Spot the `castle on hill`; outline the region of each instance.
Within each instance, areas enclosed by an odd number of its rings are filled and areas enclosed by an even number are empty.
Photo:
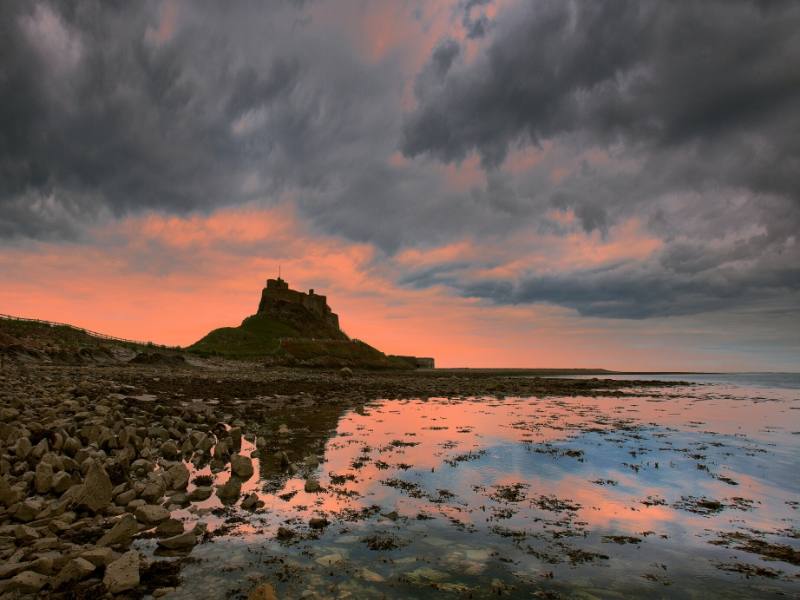
[[[267,279],[266,286],[262,291],[262,295],[258,309],[258,313],[274,313],[280,309],[280,303],[286,303],[300,305],[323,320],[329,325],[339,330],[339,322],[338,315],[327,305],[327,296],[316,294],[313,288],[306,293],[290,289],[288,283],[279,276],[277,279]]]

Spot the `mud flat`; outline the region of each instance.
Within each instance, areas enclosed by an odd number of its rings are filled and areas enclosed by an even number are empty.
[[[207,361],[194,364],[138,364],[103,366],[5,365],[0,381],[0,598],[47,597],[283,598],[536,597],[548,598],[695,597],[713,587],[720,597],[784,597],[798,592],[798,394],[792,391],[721,390],[717,387],[637,380],[549,379],[486,372],[353,372],[270,369],[247,363]]]

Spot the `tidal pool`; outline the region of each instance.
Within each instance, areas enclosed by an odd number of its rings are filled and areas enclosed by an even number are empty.
[[[279,598],[630,598],[779,598],[800,595],[800,476],[800,391],[716,385],[640,389],[628,397],[487,398],[380,400],[340,413],[310,402],[288,414],[276,409],[274,419],[255,428],[270,440],[270,452],[254,460],[256,474],[242,485],[242,495],[256,493],[264,506],[254,511],[243,510],[238,501],[225,505],[217,496],[173,513],[191,527],[200,520],[208,525],[209,539],[182,560],[182,586],[168,598],[245,597],[262,583],[270,583]],[[187,463],[193,476],[223,484],[230,477],[229,470],[213,473],[207,463]],[[284,449],[294,465],[284,469],[274,447]],[[307,494],[306,477],[316,478],[323,490]],[[308,525],[311,518],[324,518],[328,525],[315,529]],[[243,441],[242,455],[257,451],[253,442]],[[141,540],[138,548],[152,552],[154,540]]]

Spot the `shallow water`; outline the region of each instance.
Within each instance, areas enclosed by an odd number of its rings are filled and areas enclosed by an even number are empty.
[[[190,526],[200,519],[217,535],[195,548],[183,570],[184,585],[170,598],[243,596],[262,581],[272,583],[280,598],[436,598],[445,597],[714,598],[786,597],[800,593],[798,514],[800,492],[800,395],[797,390],[729,385],[694,385],[686,387],[642,390],[642,396],[618,398],[480,398],[377,401],[340,414],[309,403],[289,414],[277,412],[268,425],[273,447],[285,448],[300,470],[294,476],[283,471],[273,455],[256,462],[256,475],[243,485],[243,493],[257,492],[265,507],[253,513],[222,504],[217,497],[176,514]],[[305,493],[305,476],[316,475],[324,492]],[[313,516],[325,516],[331,524],[320,532],[306,525]],[[296,531],[297,537],[283,542],[275,538],[279,526]],[[188,464],[195,475],[212,474],[208,466]],[[217,484],[228,480],[228,472],[213,473]],[[253,443],[243,442],[242,454],[255,450]],[[139,547],[151,551],[155,542],[144,540]]]

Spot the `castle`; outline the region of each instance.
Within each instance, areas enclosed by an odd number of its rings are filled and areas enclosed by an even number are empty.
[[[258,313],[274,313],[280,309],[280,303],[286,303],[300,305],[322,319],[329,325],[339,330],[338,314],[333,313],[327,302],[326,296],[316,294],[312,288],[306,293],[290,289],[288,283],[279,276],[277,279],[267,279],[258,308]]]

